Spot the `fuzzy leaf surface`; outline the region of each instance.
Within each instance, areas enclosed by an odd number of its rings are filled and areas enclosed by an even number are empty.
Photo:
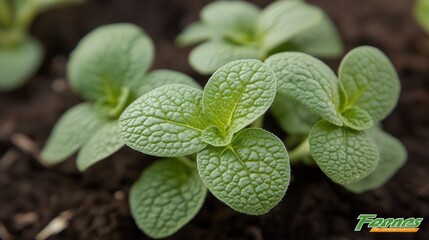
[[[227,64],[215,72],[209,80],[205,87],[203,101],[204,114],[210,125],[218,126],[221,131],[234,133],[247,126],[267,111],[274,99],[276,91],[276,79],[273,73],[269,67],[258,60],[239,60]]]
[[[272,134],[262,129],[250,128],[238,132],[230,146],[226,147],[215,147],[209,146],[197,154],[198,171],[203,181],[211,192],[219,199],[237,211],[253,215],[260,215],[267,212],[276,205],[282,199],[289,184],[290,177],[289,160],[288,155],[282,141]]]
[[[310,133],[309,139],[310,147],[310,152],[316,162],[323,172],[335,182],[342,184],[348,184],[359,180],[367,176],[374,171],[379,161],[379,153],[374,140],[362,131],[358,131],[345,127],[338,127],[324,120],[320,120],[313,128]]]
[[[370,115],[364,110],[357,107],[353,107],[348,109],[342,113],[342,118],[345,125],[353,129],[358,130],[364,130],[369,128],[373,125],[373,121]]]
[[[272,55],[265,61],[275,73],[277,80],[277,91],[295,100],[321,116],[323,118],[336,125],[340,126],[343,124],[338,109],[340,103],[339,98],[339,82],[337,78],[330,68],[318,59],[306,54],[294,52],[286,52]]]
[[[200,139],[202,132],[207,126],[201,112],[201,101],[203,96],[203,92],[195,88],[179,84],[171,84],[157,88],[142,96],[132,103],[127,108],[120,117],[120,132],[123,139],[128,146],[134,149],[150,155],[165,157],[180,156],[188,155],[199,151],[207,145]]]
[[[131,189],[130,196],[130,206],[131,212],[139,228],[149,236],[153,238],[163,238],[171,235],[177,231],[186,224],[197,214],[203,203],[207,192],[206,188],[199,176],[195,166],[177,159],[165,159],[159,160],[144,171],[139,179],[134,184]]]
[[[354,49],[347,54],[342,61],[339,70],[339,77],[347,96],[347,101],[342,103],[343,107],[349,107],[351,106],[358,107],[368,112],[375,122],[382,120],[391,112],[396,105],[399,97],[400,89],[400,84],[399,79],[393,66],[389,59],[379,50],[373,47],[363,46]]]
[[[378,188],[382,186],[405,164],[407,157],[407,152],[402,143],[392,136],[377,127],[372,128],[367,130],[367,132],[374,140],[379,150],[380,158],[379,164],[373,172],[364,178],[358,181],[344,186],[347,189],[351,191],[356,193],[360,193]]]

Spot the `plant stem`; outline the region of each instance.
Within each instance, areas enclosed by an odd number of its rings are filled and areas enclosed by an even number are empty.
[[[187,156],[180,156],[182,157],[177,157],[175,158],[181,161],[187,165],[193,168],[197,167],[196,166],[196,165],[195,161],[191,158],[193,157]]]
[[[264,120],[264,115],[261,115],[260,117],[255,120],[255,121],[251,123],[251,127],[258,128],[262,128]]]
[[[309,156],[310,155],[309,146],[309,140],[307,137],[302,143],[289,153],[289,157],[291,164],[300,162],[300,160]],[[305,162],[307,162],[306,160]]]

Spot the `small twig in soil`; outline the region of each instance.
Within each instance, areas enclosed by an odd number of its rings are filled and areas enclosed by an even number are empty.
[[[39,153],[40,153],[40,149],[36,143],[27,136],[21,133],[15,133],[11,136],[11,140],[13,144],[21,150],[27,153],[32,155],[35,158],[39,160],[40,160]]]
[[[41,230],[36,236],[35,240],[44,240],[50,237],[51,236],[59,233],[68,227],[69,224],[69,220],[73,217],[73,213],[72,212],[68,210],[63,212],[57,217],[51,220],[46,227]]]
[[[9,169],[9,168],[12,164],[18,160],[19,156],[19,152],[15,149],[12,148],[8,150],[7,151],[0,159],[0,170],[5,170]]]
[[[0,224],[0,239],[5,240],[13,240],[14,238],[8,231],[5,226],[1,223]]]
[[[21,229],[36,222],[38,220],[38,216],[36,212],[26,212],[28,213],[24,213],[16,214],[14,217],[14,222],[15,226],[17,229]]]

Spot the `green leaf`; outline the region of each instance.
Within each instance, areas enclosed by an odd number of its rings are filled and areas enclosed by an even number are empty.
[[[215,147],[209,146],[199,153],[197,157],[198,171],[203,181],[211,192],[220,200],[224,202],[232,208],[237,211],[253,215],[260,215],[265,213],[275,206],[281,200],[285,193],[289,184],[290,177],[289,158],[283,143],[274,135],[262,129],[251,128],[240,131],[234,138],[233,142],[228,147]]]
[[[132,103],[123,113],[120,118],[120,132],[123,139],[127,145],[134,149],[150,155],[163,157],[182,156],[191,154],[199,151],[207,145],[200,139],[202,132],[207,126],[201,114],[201,103],[203,95],[202,91],[185,85],[177,84],[170,84],[156,89],[142,96]]]
[[[36,39],[32,38],[27,38],[19,45],[13,48],[0,47],[0,90],[7,91],[13,90],[23,85],[37,70],[42,62],[43,58],[43,50],[40,44]]]
[[[112,24],[97,28],[82,39],[76,49],[72,52],[70,61],[68,65],[68,75],[72,85],[86,100],[95,101],[102,99],[106,99],[111,102],[115,102],[119,96],[123,87],[128,87],[133,90],[138,88],[142,83],[143,77],[146,71],[152,63],[154,52],[153,45],[150,39],[143,30],[136,26],[131,24]]]
[[[337,32],[336,28],[329,18],[329,17],[324,14],[324,17],[315,25],[311,28],[291,39],[292,44],[294,44],[299,51],[309,54],[313,56],[326,57],[337,57],[344,51],[342,42],[338,32]]]
[[[201,12],[201,18],[203,22],[209,26],[219,30],[225,33],[230,33],[235,35],[240,34],[252,34],[257,20],[259,16],[260,10],[256,5],[243,1],[216,1],[205,6]]]
[[[230,131],[226,132],[220,129],[216,126],[210,126],[204,130],[202,134],[202,139],[204,142],[209,144],[213,146],[224,146],[230,143],[232,139],[234,133]]]
[[[265,61],[275,73],[277,80],[277,91],[295,100],[321,116],[321,117],[338,126],[342,126],[341,116],[338,112],[339,102],[339,81],[331,69],[318,59],[306,54],[294,52],[285,52],[271,56]]]
[[[397,139],[390,135],[386,133],[377,127],[373,127],[367,131],[367,132],[374,140],[379,150],[380,157],[380,161],[374,172],[373,172],[366,177],[358,181],[344,186],[347,189],[351,191],[356,193],[360,193],[378,188],[384,185],[405,163],[407,158],[407,154],[406,150],[402,144]]]
[[[423,27],[423,29],[429,33],[429,0],[417,0],[414,7],[414,16],[419,24]]]
[[[201,86],[190,77],[185,74],[175,71],[161,69],[163,70],[156,70],[151,72],[145,76],[139,88],[139,96],[140,96],[154,89],[164,85],[171,84],[182,84],[190,86],[201,90]]]
[[[273,114],[273,115],[284,131],[290,134],[303,134],[308,135],[308,134],[316,122],[320,119],[318,115],[311,111],[306,108],[305,106],[294,100],[289,98],[282,94],[277,94],[273,103],[270,108]]]
[[[102,121],[94,112],[90,104],[86,103],[77,105],[67,111],[57,122],[41,154],[43,161],[49,164],[56,164],[66,159],[79,149],[98,129]]]
[[[323,172],[335,182],[342,184],[348,184],[361,179],[373,172],[379,161],[379,153],[377,147],[372,138],[362,131],[358,131],[345,127],[338,127],[322,119],[315,125],[311,131],[309,136],[310,152],[316,162]]]
[[[262,45],[265,50],[268,51],[296,37],[297,35],[309,30],[320,22],[323,18],[323,12],[319,9],[315,7],[299,1],[278,1],[271,4],[262,11],[257,25],[257,36],[262,36],[263,40]]]
[[[144,171],[141,176],[131,188],[130,197],[130,206],[131,212],[137,224],[141,230],[151,238],[163,238],[171,235],[177,231],[191,220],[199,211],[204,201],[207,191],[197,172],[194,164],[177,159],[165,159],[159,160]]]
[[[375,122],[382,120],[391,112],[396,105],[399,97],[400,87],[400,83],[395,70],[389,59],[379,50],[373,47],[363,46],[354,49],[347,54],[342,61],[339,70],[339,78],[348,97],[346,102],[342,104],[343,108],[347,108],[352,106],[360,108],[368,112]]]
[[[212,73],[224,65],[232,61],[243,59],[252,59],[250,58],[259,59],[262,57],[263,53],[260,49],[252,46],[245,46],[235,45],[231,43],[221,40],[214,40],[201,44],[194,49],[193,49],[189,57],[189,61],[191,66],[197,71],[202,74],[208,74]]]
[[[259,60],[239,60],[227,64],[216,71],[209,80],[206,85],[204,90],[203,105],[205,117],[210,124],[218,127],[224,133],[230,132],[234,133],[250,124],[267,111],[274,99],[276,91],[276,79],[270,68]]]
[[[358,130],[364,130],[369,128],[373,125],[373,121],[371,117],[366,111],[356,107],[354,107],[348,109],[342,113],[342,118],[345,125],[353,129]]]
[[[77,157],[77,166],[80,171],[84,171],[91,166],[100,161],[111,155],[117,151],[124,146],[124,144],[119,134],[118,121],[111,121],[103,123],[91,137],[82,147]]]
[[[219,37],[220,32],[216,30],[205,24],[201,22],[195,22],[193,23],[192,23],[184,29],[176,39],[176,43],[180,46],[186,46],[191,45],[210,39],[214,38]]]

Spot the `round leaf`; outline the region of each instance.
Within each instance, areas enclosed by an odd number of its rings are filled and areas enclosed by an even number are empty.
[[[317,123],[310,132],[309,140],[310,146],[310,152],[316,162],[323,172],[335,182],[342,184],[348,184],[361,179],[373,172],[379,161],[379,153],[377,147],[372,138],[362,131],[358,131],[345,127],[338,127],[324,120]]]
[[[142,83],[145,72],[152,63],[154,52],[153,45],[149,37],[145,34],[143,30],[136,26],[131,24],[113,24],[100,27],[93,31],[83,38],[77,47],[72,53],[68,68],[68,75],[72,85],[86,100],[95,101],[102,99],[107,99],[114,102],[119,96],[122,88],[127,87],[133,90],[138,88]]]
[[[177,231],[192,219],[199,211],[204,201],[207,192],[206,188],[199,177],[195,166],[191,163],[176,159],[163,159],[158,161],[144,171],[141,176],[131,188],[130,197],[130,204],[131,212],[139,228],[149,236],[153,238],[163,238],[171,235]]]
[[[289,184],[290,177],[289,158],[283,143],[274,135],[262,129],[250,128],[238,132],[230,146],[224,147],[215,147],[209,146],[202,151],[197,156],[197,161],[199,173],[202,179],[210,191],[220,200],[224,202],[232,208],[237,211],[253,215],[260,215],[265,213],[278,204],[284,195]]]

